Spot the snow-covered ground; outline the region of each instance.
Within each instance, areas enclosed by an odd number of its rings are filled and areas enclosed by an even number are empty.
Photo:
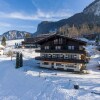
[[[94,46],[89,46],[85,49],[91,54],[91,58],[90,62],[87,66],[88,71],[89,69],[90,74],[87,74],[83,75],[70,73],[68,72],[53,70],[39,68],[38,61],[37,61],[33,58],[38,55],[40,54],[36,54],[34,50],[33,49],[27,50],[29,49],[19,49],[19,51],[23,52],[24,56],[24,67],[23,67],[19,69],[15,69],[15,58],[13,58],[13,61],[10,61],[10,58],[5,56],[0,56],[0,100],[100,100],[100,70],[95,66],[98,66],[98,62],[100,59],[100,55],[98,51],[96,51]],[[79,90],[75,90],[73,87],[74,83],[75,85],[76,83],[79,84],[80,88]],[[39,76],[40,73],[40,78]]]
[[[17,43],[19,44],[23,41],[25,40],[23,39],[18,39],[16,40],[10,40],[6,41],[7,46],[14,46],[16,42]],[[1,45],[1,40],[0,43]]]

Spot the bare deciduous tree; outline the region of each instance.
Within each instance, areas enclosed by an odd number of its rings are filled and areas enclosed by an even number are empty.
[[[10,57],[11,57],[11,61],[12,61],[13,53],[13,51],[9,50],[7,54],[9,58]]]

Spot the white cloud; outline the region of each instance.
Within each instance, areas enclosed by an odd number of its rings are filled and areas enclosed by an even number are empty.
[[[19,26],[13,26],[16,28],[23,28],[28,29],[26,28],[30,29],[28,28],[32,29],[30,28],[35,29],[37,27],[30,25],[21,25]]]
[[[16,12],[8,13],[0,12],[0,17],[5,18],[17,19],[26,20],[58,20],[63,18],[67,18],[71,16],[72,14],[67,10],[63,9],[56,12],[50,11],[52,12],[45,12],[39,9],[38,9],[36,13],[31,15],[22,13],[20,12]]]
[[[0,22],[0,27],[11,27],[11,24],[7,23]]]
[[[55,5],[54,3],[55,7],[53,6],[54,9],[51,11],[44,11],[40,9],[40,7],[36,1],[38,0],[32,0],[32,3],[34,7],[35,7],[37,11],[36,16],[39,18],[37,19],[44,20],[53,20],[54,21],[59,20],[65,18],[67,18],[73,15],[71,12],[73,12],[69,10],[66,5],[67,1],[66,4],[64,1],[64,5],[61,1],[61,7],[60,9],[60,5]],[[50,6],[48,3],[48,7]],[[59,3],[58,2],[58,4],[59,4]],[[62,6],[62,4],[63,4],[63,5]],[[47,9],[48,9],[49,8],[47,8]]]
[[[0,27],[13,28],[23,28],[23,29],[25,28],[28,29],[26,28],[30,29],[28,28],[32,29],[30,28],[34,29],[37,27],[30,25],[13,25],[9,23],[6,23],[0,22]]]
[[[32,16],[30,16],[17,12],[8,13],[0,12],[0,17],[2,18],[6,18],[19,19],[28,20],[32,20]]]

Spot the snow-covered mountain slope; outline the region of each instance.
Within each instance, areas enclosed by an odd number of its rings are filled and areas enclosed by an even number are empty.
[[[89,5],[89,6],[84,9],[83,13],[88,14],[92,14],[98,16],[100,16],[100,0],[95,0],[94,2]]]
[[[6,32],[1,35],[0,38],[1,40],[3,36],[8,40],[17,39],[23,39],[27,33],[28,34],[31,35],[31,33],[23,31],[22,31],[13,30]]]

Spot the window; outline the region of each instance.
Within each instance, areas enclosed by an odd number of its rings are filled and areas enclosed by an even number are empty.
[[[48,54],[44,54],[43,57],[46,58],[48,57]]]
[[[45,46],[45,50],[49,50],[49,46]]]
[[[75,63],[74,66],[75,67],[79,66]]]
[[[64,58],[67,59],[77,59],[77,55],[73,54],[66,54]]]
[[[74,59],[74,55],[71,55],[71,59]]]
[[[80,45],[79,50],[83,50],[83,47],[81,46]]]
[[[45,57],[45,54],[41,54],[41,57]]]
[[[68,46],[69,51],[70,50],[74,50],[74,46]]]
[[[54,44],[57,44],[58,43],[58,39],[55,39],[54,42]]]
[[[77,59],[77,55],[73,55],[74,59]]]
[[[76,64],[68,64],[64,66],[71,68],[76,68]]]
[[[46,65],[50,64],[47,62],[42,63],[45,65]]]
[[[59,44],[62,44],[63,42],[62,38],[59,39]]]
[[[74,50],[74,46],[72,46],[72,50]]]
[[[68,46],[68,49],[71,50],[71,46]]]
[[[60,54],[60,58],[63,58],[65,56],[62,54]]]
[[[51,58],[53,56],[50,54],[48,54],[48,58]]]
[[[68,53],[68,58],[71,59],[71,55],[69,54]]]
[[[59,44],[57,43],[62,44],[63,43],[63,39],[61,38],[57,39],[55,39],[54,42],[54,44]]]
[[[69,58],[68,53],[66,56],[65,54],[65,59],[68,59]]]
[[[53,57],[51,58],[57,58],[57,54],[53,54]]]
[[[56,50],[60,50],[61,48],[61,46],[56,46],[55,48]]]
[[[56,66],[58,66],[62,67],[63,65],[60,63],[56,63]]]

